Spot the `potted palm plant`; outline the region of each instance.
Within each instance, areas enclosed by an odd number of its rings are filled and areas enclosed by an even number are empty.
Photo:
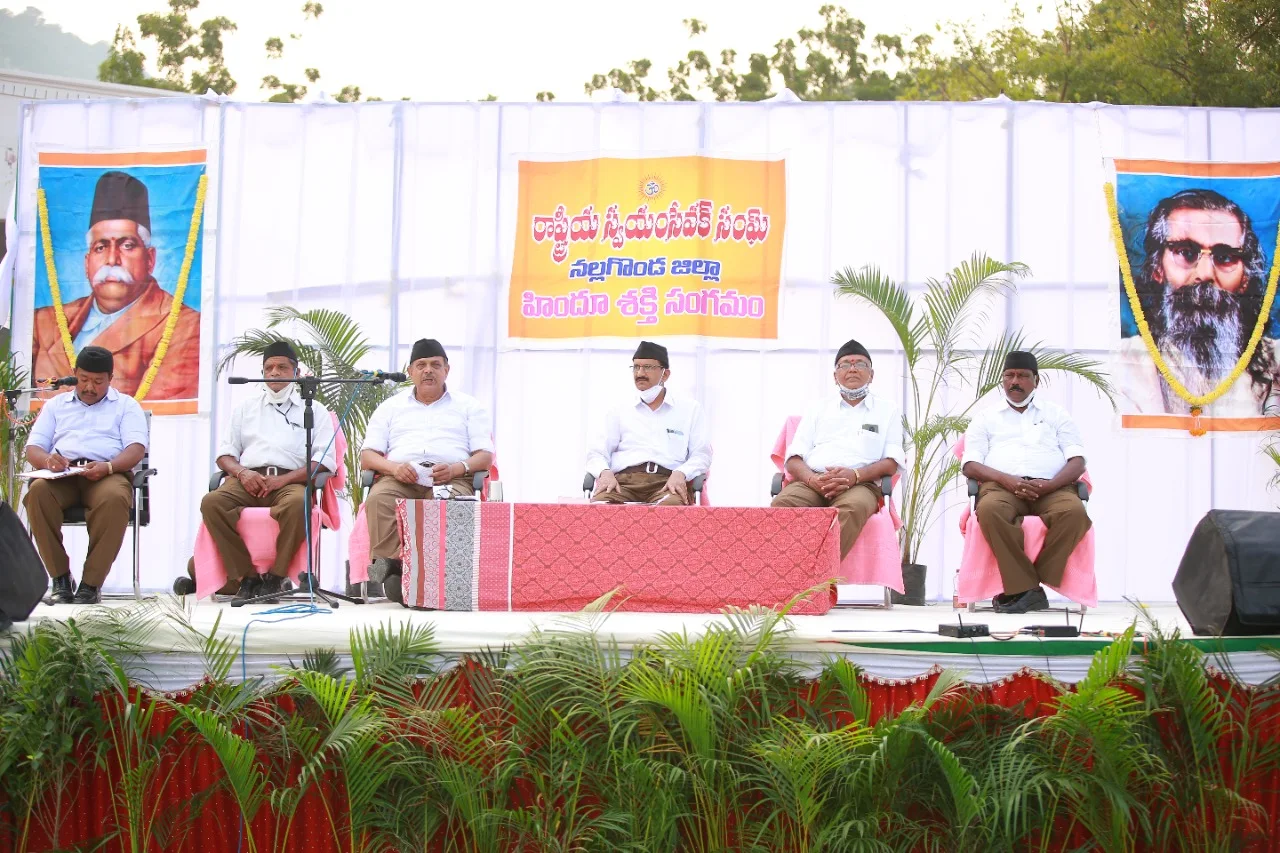
[[[876,308],[890,323],[900,342],[907,365],[907,399],[903,408],[908,462],[897,489],[902,526],[900,533],[906,594],[893,599],[900,603],[924,605],[926,567],[918,563],[922,541],[934,522],[943,496],[960,475],[960,465],[950,449],[969,424],[972,410],[1000,381],[1006,354],[1016,349],[1035,353],[1043,382],[1056,373],[1066,373],[1083,379],[1114,404],[1113,389],[1099,361],[1076,354],[1028,343],[1021,329],[1008,329],[992,342],[986,335],[990,297],[1011,294],[1031,270],[1023,263],[997,261],[977,252],[939,279],[929,278],[919,299],[913,298],[906,287],[884,276],[877,267],[844,268],[831,279],[838,295],[858,298]],[[943,389],[973,392],[956,408],[943,406]]]
[[[22,419],[10,408],[8,399],[0,397],[0,499],[16,507],[23,483],[15,476],[23,467],[24,449],[33,418]],[[10,346],[10,330],[0,327],[0,389],[17,389],[29,385],[27,371],[19,365],[17,355],[12,352]]]

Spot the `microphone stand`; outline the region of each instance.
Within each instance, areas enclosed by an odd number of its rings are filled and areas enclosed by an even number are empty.
[[[287,382],[297,385],[304,404],[303,424],[305,439],[305,454],[306,478],[304,501],[308,591],[327,603],[331,609],[338,609],[339,600],[362,605],[364,600],[319,587],[313,564],[314,538],[317,534],[314,530],[312,509],[309,498],[315,492],[314,481],[319,465],[312,462],[314,417],[313,402],[320,383],[362,385],[381,384],[384,380],[381,376],[373,375],[368,377],[351,379],[311,377],[301,377],[285,380],[277,379],[230,377],[229,384],[263,384],[267,382]],[[275,603],[285,596],[278,594],[270,594],[247,599],[236,599],[231,602],[232,608],[249,604],[266,602]]]

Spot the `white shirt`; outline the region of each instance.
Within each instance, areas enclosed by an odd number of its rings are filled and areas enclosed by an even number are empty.
[[[451,463],[464,461],[475,451],[493,451],[491,418],[486,409],[474,397],[447,389],[435,403],[425,404],[417,400],[412,387],[383,402],[372,415],[366,430],[362,449],[379,452],[392,462]]]
[[[661,403],[654,411],[636,395],[633,402],[615,407],[606,413],[603,429],[594,436],[588,450],[586,470],[596,478],[606,468],[615,472],[637,465],[652,462],[667,469],[682,472],[688,481],[709,471],[712,453],[709,429],[699,402],[675,396],[667,388]]]
[[[90,312],[83,325],[73,341],[73,348],[77,353],[88,345],[132,307],[133,303],[109,314],[103,312],[99,309],[96,300],[91,300]]]
[[[241,403],[233,412],[227,432],[217,451],[217,456],[231,456],[245,467],[256,468],[274,465],[288,472],[303,468],[305,456],[304,404],[296,390],[282,403],[272,403],[264,390]],[[322,404],[313,401],[312,461],[322,465],[330,472],[336,471],[336,447],[331,445],[334,433],[331,415]]]
[[[848,404],[836,391],[830,396],[812,406],[802,417],[787,451],[787,459],[798,455],[814,472],[823,472],[834,467],[862,467],[886,458],[895,460],[901,469],[905,464],[902,416],[897,406],[887,399],[871,392],[857,405]]]
[[[1005,403],[979,414],[970,424],[965,435],[965,450],[961,464],[976,462],[1013,476],[1050,479],[1057,475],[1069,459],[1084,456],[1084,450],[1078,428],[1065,408],[1052,402],[1035,399],[1021,414]]]
[[[59,394],[46,401],[30,433],[27,446],[35,446],[49,453],[56,452],[68,460],[85,459],[96,461],[110,461],[129,445],[140,444],[145,448],[149,444],[146,417],[139,403],[132,397],[120,394],[115,388],[108,388],[106,396],[93,405],[82,404],[74,390]]]

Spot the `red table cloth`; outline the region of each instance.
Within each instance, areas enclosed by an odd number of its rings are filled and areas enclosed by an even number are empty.
[[[839,571],[839,539],[835,509],[527,504],[431,501],[399,501],[403,572],[402,589],[406,607],[457,610],[576,611],[614,589],[619,591],[610,608],[633,611],[678,612],[716,612],[728,606],[781,606],[800,593],[836,578]],[[791,613],[812,615],[826,613],[834,603],[835,587],[826,587],[796,604]]]

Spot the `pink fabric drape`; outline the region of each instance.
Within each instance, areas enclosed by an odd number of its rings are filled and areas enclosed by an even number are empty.
[[[249,551],[254,567],[261,573],[266,572],[275,560],[278,526],[266,507],[252,507],[243,509],[236,527]],[[318,504],[312,508],[312,527],[317,533],[324,528],[339,530],[341,523],[337,492],[346,482],[345,455],[347,444],[336,415],[330,412],[335,432],[336,471],[321,491]],[[203,522],[198,529],[194,550],[194,560],[197,598],[208,597],[227,583],[227,576],[221,557]],[[289,577],[296,581],[307,565],[305,541],[298,549],[289,566]],[[312,558],[318,566],[320,538],[317,534],[314,538],[315,550]]]

